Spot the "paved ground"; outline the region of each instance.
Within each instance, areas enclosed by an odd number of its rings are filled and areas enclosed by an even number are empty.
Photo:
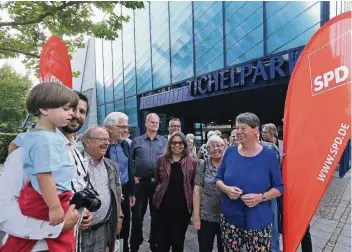
[[[334,176],[330,183],[326,192],[311,222],[311,228],[312,240],[314,248],[313,252],[350,252],[351,251],[351,170],[342,178],[338,178],[338,172],[335,172]],[[185,248],[185,252],[193,252],[198,251],[198,244],[196,232],[190,224],[186,235]],[[140,249],[140,252],[149,252],[149,244],[147,241],[149,236],[150,220],[148,212],[145,217],[145,225],[143,231],[145,240]],[[4,236],[0,231],[0,239]],[[217,251],[215,245],[214,243],[214,251]],[[0,163],[0,175],[2,166]]]

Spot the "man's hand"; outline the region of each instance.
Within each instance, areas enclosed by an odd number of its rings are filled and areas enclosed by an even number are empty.
[[[74,205],[70,205],[68,210],[64,218],[64,225],[62,231],[63,232],[65,232],[71,230],[77,223],[79,219],[79,213],[75,209],[75,205],[73,204]]]
[[[130,207],[133,207],[135,204],[136,200],[135,196],[131,196],[129,197],[130,203]]]
[[[80,230],[85,230],[89,228],[90,227],[92,223],[93,217],[92,213],[86,210],[85,211],[83,214],[83,218],[82,221],[79,226]]]
[[[134,177],[135,183],[136,184],[138,184],[140,179],[139,177]]]

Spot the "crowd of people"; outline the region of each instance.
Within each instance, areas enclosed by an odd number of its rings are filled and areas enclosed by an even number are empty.
[[[103,252],[117,250],[117,241],[123,241],[122,252],[138,252],[143,242],[143,224],[148,205],[151,217],[149,244],[152,252],[183,251],[187,228],[191,222],[197,231],[200,252],[212,252],[216,240],[218,251],[240,251],[244,248],[248,251],[280,251],[279,234],[281,229],[283,185],[280,168],[283,156],[283,143],[279,138],[275,124],[266,124],[261,127],[259,119],[254,113],[243,113],[237,116],[230,137],[217,130],[208,132],[207,141],[198,151],[195,145],[196,139],[194,134],[183,134],[180,120],[176,118],[169,121],[169,136],[158,135],[160,117],[152,112],[145,117],[145,134],[129,140],[129,117],[121,112],[112,112],[105,118],[103,126],[89,127],[80,138],[81,149],[73,138],[83,125],[89,109],[87,96],[55,83],[40,83],[31,90],[27,100],[27,111],[39,118],[34,128],[20,134],[9,146],[9,152],[0,181],[1,194],[0,199],[0,229],[8,234],[1,247],[0,252],[62,251]],[[302,241],[302,252],[312,251],[309,227]]]

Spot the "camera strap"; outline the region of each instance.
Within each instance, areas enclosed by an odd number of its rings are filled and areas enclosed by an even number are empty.
[[[73,156],[75,161],[75,166],[76,164],[78,176],[81,176],[81,173],[79,172],[77,159],[79,160],[81,166],[85,173],[85,175],[83,179],[87,182],[89,187],[92,189],[94,189],[93,185],[91,183],[88,171],[85,168],[81,159],[80,158],[78,153],[76,149],[74,147],[73,149],[75,153]],[[76,192],[75,188],[74,187],[73,183],[71,180],[71,185],[74,192]]]

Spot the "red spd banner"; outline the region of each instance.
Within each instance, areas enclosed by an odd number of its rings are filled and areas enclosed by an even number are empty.
[[[290,80],[286,98],[284,117],[284,149],[285,155],[283,165],[284,194],[283,227],[284,252],[293,252],[297,249],[322,197],[327,188],[345,148],[351,136],[351,29],[352,20],[350,11],[335,17],[322,26],[313,36],[300,55]]]
[[[67,49],[63,41],[59,37],[51,36],[44,45],[41,53],[40,60],[39,70],[40,76],[40,82],[48,81],[60,83],[72,89],[72,72],[71,67],[70,60]]]

